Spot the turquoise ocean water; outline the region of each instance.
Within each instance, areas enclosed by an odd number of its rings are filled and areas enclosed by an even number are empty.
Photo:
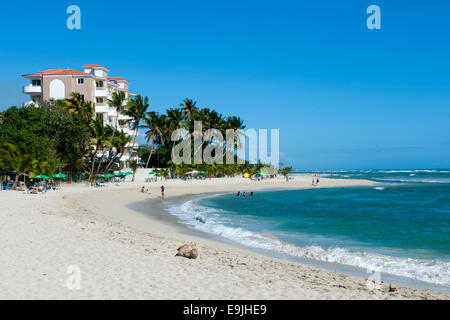
[[[395,275],[446,286],[450,286],[450,170],[356,170],[333,172],[335,178],[369,179],[379,182],[379,186],[343,188],[256,192],[253,197],[239,198],[234,194],[211,195],[170,206],[169,210],[178,220],[191,228],[219,236],[253,248],[263,249],[292,256],[376,270]],[[323,172],[322,177],[331,173]]]

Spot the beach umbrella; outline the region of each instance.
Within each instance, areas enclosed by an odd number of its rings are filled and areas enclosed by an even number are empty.
[[[104,175],[105,176],[103,177],[108,179],[114,177],[114,175],[112,174],[108,174]]]
[[[51,178],[56,179],[66,180],[67,176],[67,175],[60,173],[56,174],[55,174],[51,176]]]
[[[121,172],[118,173],[113,176],[117,177],[121,177],[125,176],[125,173]]]
[[[45,175],[36,175],[38,176],[34,176],[34,177],[30,179],[37,179],[46,180],[50,179],[50,177]]]
[[[261,172],[257,173],[255,174],[257,175],[263,175],[263,173]]]
[[[200,171],[192,170],[194,171],[187,172],[186,175],[191,174],[198,174],[199,172]]]
[[[97,178],[105,178],[105,176],[101,174],[96,174],[98,175],[95,175],[92,177]]]
[[[126,176],[128,176],[134,174],[131,172],[127,172],[123,174]]]
[[[200,171],[197,173],[202,174],[206,174],[206,172],[204,171]]]
[[[148,174],[153,175],[159,174],[155,171],[153,171]]]

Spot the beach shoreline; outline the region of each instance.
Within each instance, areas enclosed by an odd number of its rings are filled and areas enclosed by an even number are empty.
[[[2,261],[9,261],[1,267],[3,289],[0,295],[3,299],[241,299],[449,299],[450,295],[419,289],[394,285],[397,291],[389,293],[389,283],[382,283],[379,288],[370,289],[364,279],[295,262],[270,257],[236,245],[197,235],[167,220],[164,214],[152,212],[152,205],[160,203],[159,185],[166,185],[166,199],[214,192],[254,191],[270,189],[298,189],[311,187],[311,175],[296,175],[294,180],[287,183],[283,180],[270,180],[259,182],[241,179],[219,179],[200,181],[174,181],[146,183],[125,183],[102,189],[95,189],[82,185],[65,186],[62,190],[49,192],[43,195],[29,195],[18,192],[0,192],[0,197],[6,208],[1,214],[4,229],[1,235],[3,246]],[[177,246],[195,241],[201,254],[198,260],[191,260],[175,257]],[[346,187],[375,185],[373,181],[321,179],[321,187]],[[82,271],[81,290],[72,290],[67,287],[68,270],[69,266],[77,266]],[[138,192],[142,186],[150,188],[151,194]]]
[[[179,232],[197,237],[209,239],[235,247],[273,258],[307,265],[318,268],[345,274],[351,276],[355,276],[363,279],[367,279],[369,270],[361,267],[335,262],[328,262],[311,258],[300,257],[267,249],[263,249],[235,241],[229,239],[217,234],[200,230],[179,221],[177,217],[172,214],[167,206],[163,205],[168,202],[172,205],[178,207],[190,202],[214,197],[227,195],[231,194],[235,197],[235,193],[230,191],[221,193],[214,192],[198,195],[200,194],[186,196],[172,197],[166,199],[165,203],[155,204],[152,198],[151,209],[152,214],[149,214],[149,209],[141,212],[154,219],[155,215],[165,223],[171,224],[177,228]],[[384,272],[380,272],[380,280],[386,282],[409,287],[437,292],[445,294],[450,294],[450,287],[440,284],[433,283]],[[259,190],[259,192],[279,192],[286,191],[286,189],[273,189],[272,188]],[[271,234],[261,233],[262,236],[280,240],[279,238]],[[363,187],[371,187],[369,186],[353,186],[354,188]],[[306,190],[304,189],[293,189],[296,190]]]

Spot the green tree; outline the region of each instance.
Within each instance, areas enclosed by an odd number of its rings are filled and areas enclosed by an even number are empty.
[[[133,174],[132,181],[133,183],[135,180],[135,175],[137,171],[138,165],[137,160],[128,160],[128,161],[130,168],[131,169]]]
[[[123,112],[123,114],[130,117],[131,126],[134,131],[134,138],[131,144],[131,150],[135,150],[137,144],[138,128],[139,130],[141,120],[144,119],[149,106],[149,101],[148,97],[143,97],[140,95],[138,95],[132,99],[128,102],[127,107]]]
[[[142,121],[143,123],[142,128],[147,130],[145,133],[148,142],[151,142],[151,148],[149,157],[145,166],[147,168],[152,156],[154,149],[155,145],[161,145],[164,141],[164,133],[166,129],[167,124],[165,115],[160,115],[155,112],[148,112],[146,117]]]
[[[199,111],[198,110],[197,105],[196,107],[197,102],[194,102],[192,99],[186,98],[182,104],[180,104],[181,109],[185,114],[187,118],[188,119],[190,120],[195,113]]]
[[[3,142],[0,146],[0,165],[3,169],[7,169],[15,173],[14,181],[15,179],[14,188],[17,188],[18,180],[21,175],[29,172],[32,166],[32,159],[30,155],[25,155],[21,153],[20,148],[12,144],[7,142]]]
[[[291,167],[284,167],[280,169],[279,168],[279,173],[286,177],[291,171],[292,173],[293,168]]]

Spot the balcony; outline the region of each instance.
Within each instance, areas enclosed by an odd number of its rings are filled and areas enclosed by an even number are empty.
[[[38,102],[31,100],[32,101],[28,101],[24,103],[23,104],[24,107],[33,105],[37,107],[39,107],[39,106]]]
[[[95,91],[95,96],[98,97],[108,97],[108,90],[104,87],[97,87]]]
[[[108,116],[113,117],[117,117],[117,109],[115,108],[109,107],[108,114]]]
[[[121,114],[119,114],[119,118],[117,119],[127,121],[132,119],[131,117]]]
[[[26,94],[41,94],[42,92],[42,86],[38,86],[28,85],[23,87],[23,92]]]
[[[120,128],[123,129],[124,133],[129,136],[134,136],[135,134],[135,130],[134,130],[127,128]]]
[[[96,104],[95,108],[95,112],[98,113],[108,113],[109,109],[109,106],[105,104]]]
[[[138,149],[139,145],[137,142],[132,141],[132,142],[127,143],[125,147],[128,148]]]

